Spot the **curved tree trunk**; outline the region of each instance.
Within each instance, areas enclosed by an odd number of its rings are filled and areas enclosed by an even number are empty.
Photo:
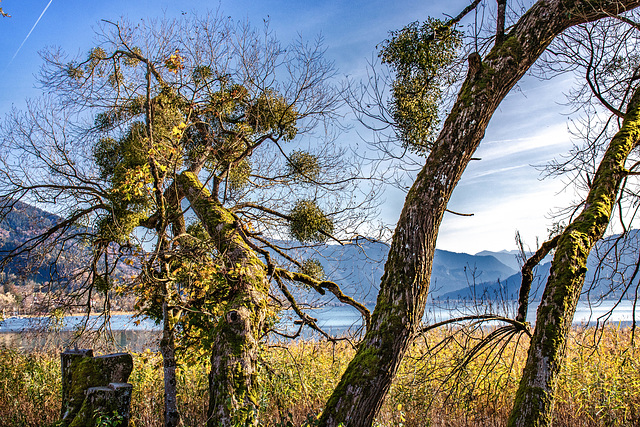
[[[556,378],[564,358],[567,335],[571,326],[587,270],[586,263],[593,245],[600,239],[607,228],[620,185],[626,174],[625,162],[632,149],[640,142],[640,90],[637,90],[630,103],[621,129],[612,140],[598,168],[583,211],[566,229],[561,235],[552,264],[550,275],[537,314],[536,327],[529,350],[528,357],[508,425],[513,426],[546,426],[551,424]]]
[[[256,377],[259,335],[263,328],[266,313],[269,284],[266,273],[266,267],[238,233],[234,216],[217,202],[192,172],[183,172],[178,178],[177,183],[181,192],[188,200],[192,208],[215,243],[220,254],[224,254],[226,260],[234,271],[228,273],[229,285],[229,298],[226,304],[224,314],[211,335],[215,337],[211,357],[211,371],[209,375],[209,392],[208,427],[247,425],[255,425],[257,421]]]
[[[594,20],[638,6],[640,0],[624,1],[617,3],[606,0],[541,0],[532,6],[505,37],[483,60],[477,72],[468,76],[462,86],[457,100],[423,168],[409,192],[395,231],[371,324],[357,352],[330,398],[320,420],[321,426],[370,426],[379,410],[405,352],[423,316],[428,290],[437,233],[447,204],[454,188],[484,135],[488,122],[504,97],[547,47],[556,35],[572,25]]]

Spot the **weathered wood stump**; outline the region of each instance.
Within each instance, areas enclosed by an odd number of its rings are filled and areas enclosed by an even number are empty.
[[[132,385],[127,383],[133,368],[133,360],[131,355],[126,353],[119,353],[95,357],[92,350],[79,350],[67,350],[61,354],[62,378],[62,404],[61,411],[62,425],[68,427],[96,427],[98,420],[111,421],[110,425],[127,427],[129,422]]]

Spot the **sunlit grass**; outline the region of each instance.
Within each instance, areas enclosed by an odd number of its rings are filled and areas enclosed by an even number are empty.
[[[378,426],[500,426],[505,424],[526,356],[527,338],[513,339],[508,343],[493,343],[461,367],[467,353],[487,331],[479,329],[467,335],[460,330],[451,337],[443,331],[433,332],[413,345],[400,369],[377,421]],[[591,330],[572,331],[566,364],[560,375],[554,417],[556,426],[619,426],[640,425],[640,349],[631,345],[629,331],[610,327],[600,335]],[[306,421],[315,419],[356,350],[345,343],[333,344],[300,341],[266,347],[261,360],[259,377],[261,421],[266,426],[300,425]],[[0,426],[44,426],[58,420],[60,408],[60,362],[58,353],[20,353],[13,349],[0,348]],[[134,385],[131,426],[161,426],[163,403],[162,362],[159,354],[148,352],[134,354],[134,370],[129,381]],[[191,364],[180,364],[178,371],[180,400],[185,426],[200,426],[206,423],[208,361]]]
[[[60,398],[61,376],[59,355],[38,353],[22,354],[14,350],[0,347],[0,426],[42,426],[57,420],[60,415]]]

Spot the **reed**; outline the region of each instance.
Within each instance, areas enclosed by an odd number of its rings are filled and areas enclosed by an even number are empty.
[[[496,340],[482,341],[492,332],[485,329],[471,331],[458,329],[433,332],[415,342],[401,367],[377,421],[377,426],[500,426],[505,424],[526,356],[527,339],[515,335]],[[640,349],[632,344],[629,330],[608,327],[603,330],[575,329],[571,332],[566,362],[559,379],[554,417],[556,426],[619,426],[640,425]],[[330,344],[325,342],[297,341],[292,343],[266,345],[262,356],[259,376],[261,420],[264,426],[287,426],[312,425],[355,352],[347,343]],[[22,353],[12,348],[0,347],[0,427],[52,425],[59,417],[60,370],[58,353]],[[129,381],[134,385],[131,425],[137,427],[162,426],[162,361],[159,354],[146,351],[134,354],[134,370]],[[178,372],[181,407],[185,426],[204,426],[206,415],[208,362],[203,360],[181,363]]]

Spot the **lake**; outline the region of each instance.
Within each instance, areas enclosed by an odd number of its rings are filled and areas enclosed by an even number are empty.
[[[65,345],[73,339],[75,331],[85,316],[67,316],[54,332],[22,335],[21,331],[31,331],[42,325],[42,318],[9,318],[0,323],[0,345],[23,348],[29,350],[51,346]],[[157,348],[157,342],[160,336],[160,326],[148,319],[135,319],[130,315],[112,315],[111,320],[111,328],[116,348],[129,348],[133,351],[141,351],[147,348]],[[613,301],[606,301],[591,306],[585,301],[580,301],[574,319],[574,325],[595,325],[597,321],[601,323],[607,313],[611,313],[607,320],[615,325],[630,326],[633,319],[633,301],[624,301],[620,303]],[[362,326],[362,319],[356,310],[347,306],[326,306],[321,308],[310,310],[309,314],[316,319],[319,326],[332,335],[337,336],[358,331]],[[430,323],[474,313],[469,308],[460,303],[449,302],[446,308],[433,305],[428,305],[424,321]],[[290,333],[296,330],[294,312],[284,310],[281,314],[281,326],[284,331]],[[530,307],[527,320],[533,324],[535,320],[537,302]],[[307,330],[302,336],[306,338],[314,338],[318,336]],[[93,316],[89,322],[101,322],[99,316]],[[636,310],[636,315],[640,320],[640,306]],[[511,303],[508,308],[513,311],[516,303]],[[93,326],[89,323],[89,330]],[[368,309],[373,310],[372,305]]]
[[[573,324],[577,326],[582,325],[594,326],[599,320],[601,324],[606,314],[612,312],[607,321],[624,326],[630,326],[633,319],[633,301],[604,301],[597,304],[593,303],[591,305],[586,301],[580,301],[575,314]],[[350,330],[355,331],[362,327],[362,320],[358,311],[350,307],[339,306],[341,307],[327,307],[311,310],[310,315],[317,319],[319,326],[334,335],[340,335]],[[424,322],[429,324],[457,317],[479,313],[463,303],[457,304],[451,300],[446,306],[429,304],[425,311]],[[539,302],[535,301],[531,304],[528,312],[527,321],[535,325],[536,312]],[[295,314],[287,313],[282,316],[287,329],[291,330]],[[511,313],[510,317],[515,317],[516,303],[509,303],[508,308]],[[640,303],[636,310],[636,324],[640,323]],[[496,310],[497,313],[504,315],[506,309]],[[366,307],[373,311],[373,306]],[[504,303],[499,302],[500,308]]]

